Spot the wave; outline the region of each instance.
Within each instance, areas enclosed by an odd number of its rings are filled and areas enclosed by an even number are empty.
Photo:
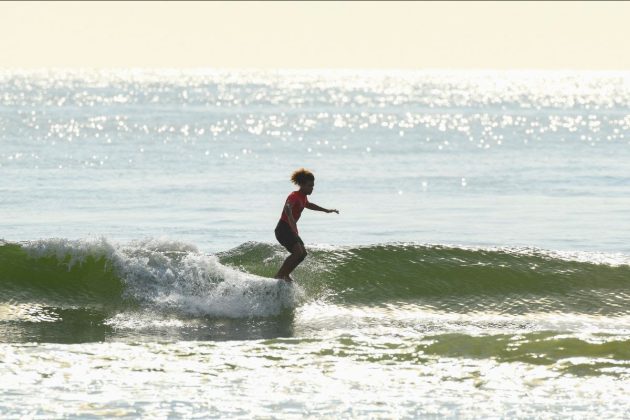
[[[102,238],[78,240],[54,239],[17,243],[0,243],[0,291],[5,302],[17,304],[27,302],[63,308],[96,309],[114,315],[124,310],[142,308],[193,316],[228,317],[234,318],[275,316],[294,309],[303,302],[321,300],[340,305],[383,305],[399,302],[451,312],[496,312],[500,313],[567,312],[620,316],[629,314],[630,267],[627,256],[590,253],[564,253],[534,249],[489,249],[411,244],[386,244],[339,248],[317,246],[309,248],[309,258],[294,272],[298,284],[292,285],[271,278],[287,253],[278,246],[263,243],[249,242],[231,250],[213,255],[202,253],[194,245],[160,239],[151,239],[120,245]]]
[[[270,316],[295,307],[300,292],[281,281],[244,272],[221,264],[215,256],[199,252],[194,246],[180,242],[152,239],[120,245],[101,238],[85,240],[50,239],[23,243],[6,243],[0,246],[0,289],[5,303],[28,302],[60,308],[77,308],[96,309],[112,315],[123,310],[148,308],[162,312],[172,312],[193,316],[234,317]]]
[[[329,355],[357,360],[390,363],[409,362],[419,365],[427,365],[436,359],[450,358],[481,359],[491,360],[502,363],[522,363],[535,366],[550,366],[555,373],[579,376],[597,376],[606,375],[619,378],[627,377],[627,366],[630,359],[630,342],[626,336],[611,335],[585,336],[548,331],[521,332],[517,333],[487,334],[446,333],[429,333],[420,338],[406,339],[398,337],[382,342],[375,346],[373,342],[357,337],[344,336],[319,340],[318,354]],[[485,381],[479,377],[476,385],[480,385]]]
[[[331,300],[348,304],[358,304],[386,302],[413,302],[429,307],[457,312],[488,311],[512,313],[551,311],[614,315],[630,314],[626,304],[630,298],[630,259],[625,255],[581,252],[562,252],[531,249],[496,248],[490,249],[411,244],[380,244],[376,245],[337,249],[317,248],[310,251],[310,255],[303,267],[299,267],[296,274],[308,295],[324,295]],[[263,275],[271,273],[280,262],[282,255],[275,246],[257,243],[247,243],[220,255],[222,262],[237,266],[246,271]]]

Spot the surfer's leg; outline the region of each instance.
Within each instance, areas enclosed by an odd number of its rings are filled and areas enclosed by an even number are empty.
[[[285,260],[275,277],[281,279],[291,281],[290,273],[303,261],[307,254],[303,244],[300,242],[296,242],[291,249],[291,253]]]

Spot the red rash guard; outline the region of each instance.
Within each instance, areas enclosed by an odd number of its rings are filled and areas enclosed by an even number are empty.
[[[291,204],[293,218],[296,223],[299,219],[303,210],[308,203],[307,196],[299,191],[293,191],[287,198],[285,204]],[[281,216],[281,220],[285,222],[290,225],[288,218],[283,208]],[[297,233],[297,225],[296,227],[296,235]]]

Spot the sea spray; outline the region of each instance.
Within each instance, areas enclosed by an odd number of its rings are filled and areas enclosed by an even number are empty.
[[[78,240],[50,239],[0,246],[0,259],[11,260],[11,264],[3,264],[4,272],[0,281],[0,286],[6,289],[9,284],[14,292],[13,299],[41,301],[63,306],[63,295],[75,296],[65,304],[77,306],[95,304],[102,307],[117,306],[123,301],[133,306],[149,307],[153,310],[173,312],[196,316],[233,317],[272,316],[295,306],[299,295],[297,288],[284,282],[247,273],[221,264],[216,256],[201,253],[193,245],[162,239],[150,239],[122,245],[113,243],[104,238]],[[51,303],[52,296],[58,297]]]

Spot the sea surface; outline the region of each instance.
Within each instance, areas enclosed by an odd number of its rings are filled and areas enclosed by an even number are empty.
[[[0,417],[5,418],[463,418],[629,418],[630,381],[630,73],[549,71],[143,70],[0,70]],[[293,285],[272,278],[287,254],[272,234],[287,195],[294,189],[288,177],[301,166],[313,171],[317,180],[310,201],[340,211],[339,215],[305,210],[298,224],[309,255],[295,272]]]

